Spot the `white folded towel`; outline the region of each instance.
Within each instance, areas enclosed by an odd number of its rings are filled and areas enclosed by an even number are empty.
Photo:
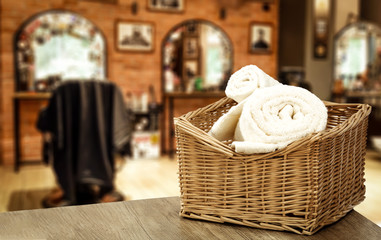
[[[306,136],[311,133],[317,132],[325,129],[327,122],[327,110],[323,102],[313,94],[307,90],[299,87],[280,85],[267,88],[258,89],[244,102],[241,115],[235,130],[233,146],[236,152],[250,154],[271,152],[285,147],[292,142]]]
[[[235,129],[242,111],[243,106],[245,99],[253,93],[257,89],[265,87],[268,87],[281,84],[265,73],[255,65],[247,65],[234,73],[230,78],[227,85],[225,92],[227,97],[228,97],[233,99],[240,104],[231,108],[228,112],[218,119],[209,132],[208,134],[221,141],[233,139]]]
[[[268,75],[255,65],[248,65],[244,67],[232,74],[227,84],[225,91],[227,97],[234,99],[238,103],[242,101],[254,92],[258,88],[268,87],[280,84],[279,82]]]
[[[239,120],[244,104],[246,101],[244,100],[237,105],[230,108],[228,112],[219,118],[214,124],[208,133],[210,135],[220,141],[229,140],[233,139],[235,130]]]

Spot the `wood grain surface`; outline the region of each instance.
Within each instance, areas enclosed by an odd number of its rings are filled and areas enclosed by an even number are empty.
[[[35,210],[17,211],[4,213],[0,213],[0,239],[307,239],[311,240],[318,239],[357,239],[361,240],[372,239],[381,239],[381,228],[355,211],[351,211],[340,221],[324,228],[312,236],[303,236],[292,233],[258,229],[230,224],[222,224],[188,219],[179,217],[180,201],[178,197],[162,198],[111,203]]]

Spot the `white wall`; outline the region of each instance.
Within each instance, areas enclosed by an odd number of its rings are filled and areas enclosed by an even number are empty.
[[[346,24],[347,26],[347,17],[349,13],[353,13],[357,16],[359,15],[360,9],[360,0],[336,0],[335,7],[335,17],[334,30],[336,34],[339,30],[341,30]]]

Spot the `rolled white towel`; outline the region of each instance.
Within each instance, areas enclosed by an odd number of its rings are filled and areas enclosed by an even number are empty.
[[[247,100],[244,100],[237,105],[230,108],[228,112],[220,117],[213,125],[208,134],[221,141],[233,139],[235,130],[240,117],[242,112],[243,106],[246,101]]]
[[[280,84],[279,82],[268,75],[255,65],[248,65],[244,67],[232,74],[227,84],[225,91],[227,97],[234,99],[238,103],[242,101],[254,92],[258,88],[268,87]]]
[[[306,136],[311,133],[317,132],[325,129],[328,117],[327,110],[323,102],[313,94],[307,90],[299,87],[281,85],[268,88],[257,89],[245,102],[237,126],[235,130],[233,146],[236,152],[250,154],[271,152],[285,147],[292,142]]]

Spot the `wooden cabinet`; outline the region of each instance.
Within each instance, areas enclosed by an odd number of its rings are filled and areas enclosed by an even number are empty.
[[[46,105],[52,93],[19,92],[14,94],[13,99],[14,108],[13,112],[14,116],[13,120],[14,134],[14,149],[15,153],[14,170],[18,171],[21,165],[28,164],[41,163],[41,159],[24,159],[22,154],[23,150],[28,149],[32,149],[40,151],[41,136],[37,131],[35,127],[35,123],[38,116],[38,110],[36,111],[34,110],[40,108],[45,105]],[[27,139],[31,139],[32,141],[23,141],[25,132],[29,133],[28,134]],[[39,139],[40,142],[33,141],[35,139]],[[26,146],[22,144],[30,144],[30,146]]]

